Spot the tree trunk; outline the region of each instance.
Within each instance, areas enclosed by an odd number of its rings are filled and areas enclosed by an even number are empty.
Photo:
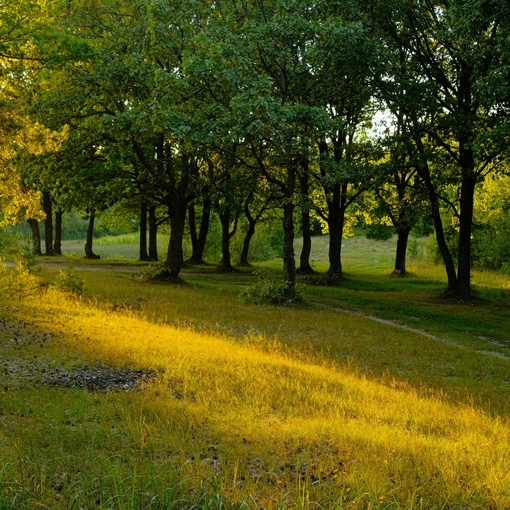
[[[393,274],[401,276],[406,276],[406,260],[407,248],[409,236],[411,230],[409,226],[402,224],[397,230],[397,236],[398,234],[396,253],[394,269]]]
[[[231,271],[232,269],[231,263],[230,246],[230,215],[229,211],[219,212],[219,216],[222,229],[222,240],[221,245],[222,257],[220,263],[222,270],[227,271]]]
[[[439,200],[432,181],[428,165],[426,163],[418,166],[418,173],[423,180],[428,191],[431,208],[431,215],[434,225],[436,241],[444,263],[447,276],[447,287],[445,294],[452,294],[456,292],[457,288],[457,276],[455,266],[452,255],[448,247],[445,237],[440,212]],[[421,147],[418,143],[418,148],[421,149]]]
[[[207,238],[209,231],[211,211],[211,199],[209,196],[205,196],[203,200],[202,212],[199,232],[197,242],[197,252],[195,255],[196,259],[200,261],[199,263],[204,263],[204,255]]]
[[[231,262],[230,241],[236,231],[237,227],[237,217],[236,219],[232,231],[230,231],[231,215],[229,210],[226,210],[219,213],[219,216],[222,229],[222,257],[220,263],[220,268],[224,271],[233,271],[233,266],[232,268]]]
[[[53,232],[52,209],[52,202],[50,193],[46,191],[42,192],[43,202],[43,208],[46,216],[44,221],[45,239],[45,255],[52,256],[54,255],[53,242]]]
[[[150,206],[148,211],[149,215],[149,261],[158,261],[157,236],[157,231],[158,229],[156,213],[156,206],[152,205],[154,206]]]
[[[458,132],[459,162],[462,172],[462,178],[460,192],[459,230],[458,247],[458,263],[456,297],[466,299],[471,297],[471,242],[474,207],[474,195],[477,179],[473,149],[475,136],[474,137],[475,127],[473,121],[477,109],[475,105],[478,100],[473,101],[472,87],[474,82],[474,70],[473,63],[461,59],[458,86],[458,92],[459,110],[461,114],[461,118],[466,120]]]
[[[255,233],[256,221],[250,213],[248,205],[245,205],[245,216],[248,221],[248,229],[245,235],[243,242],[243,246],[240,258],[240,265],[246,267],[250,266],[248,259],[250,243]]]
[[[90,259],[98,259],[101,257],[93,253],[93,235],[95,218],[95,214],[96,213],[92,212],[89,217],[89,221],[88,225],[86,242],[85,247],[85,258]]]
[[[296,274],[295,255],[293,243],[294,243],[294,228],[293,219],[294,205],[291,200],[283,205],[283,272],[284,282],[287,288],[288,297],[292,300],[295,296],[295,282]]]
[[[148,211],[147,202],[144,200],[142,200],[140,208],[140,224],[139,255],[139,261],[150,261],[149,256],[147,250],[147,227]]]
[[[338,184],[334,185],[329,191],[330,198],[327,199],[328,210],[329,246],[329,265],[328,274],[336,277],[340,277],[342,273],[342,263],[341,259],[342,251],[342,244],[345,221],[346,201],[347,183],[343,183],[342,185]]]
[[[190,233],[190,237],[192,248],[192,254],[189,262],[193,264],[198,264],[202,261],[196,261],[196,255],[198,248],[198,235],[196,225],[196,218],[195,207],[192,202],[188,207],[188,221]]]
[[[330,216],[328,221],[329,229],[329,265],[328,274],[340,277],[343,271],[341,257],[342,249],[342,242],[343,222],[338,218],[333,218]]]
[[[171,230],[166,260],[165,259],[166,275],[170,280],[178,280],[183,263],[183,242],[186,218],[186,204],[184,200],[181,200],[180,203],[174,203],[170,212],[170,226]]]
[[[173,186],[167,197],[168,202],[167,204],[171,230],[166,260],[165,261],[166,271],[165,276],[170,280],[177,281],[182,267],[184,263],[183,252],[183,241],[186,221],[187,203],[187,189],[191,175],[196,169],[196,165],[192,158],[185,154],[181,154],[181,175],[180,180],[177,184]],[[161,156],[158,153],[158,162]],[[164,157],[160,162],[163,163]]]
[[[32,234],[32,247],[34,255],[42,255],[41,246],[41,238],[38,221],[34,219],[28,219],[27,221],[30,227]]]
[[[62,250],[61,246],[62,240],[62,225],[63,211],[57,210],[55,214],[55,228],[54,251],[55,255],[62,255]]]
[[[300,255],[300,260],[299,273],[306,274],[314,273],[310,263],[310,258],[312,241],[310,221],[310,216],[308,208],[305,204],[301,206],[301,214],[302,236],[303,242],[302,249]],[[303,167],[303,172],[300,178],[301,201],[306,202],[309,197],[308,172],[308,161]]]
[[[461,187],[459,229],[458,260],[458,266],[456,296],[463,299],[469,298],[471,294],[471,241],[474,206],[474,194],[476,183],[476,176],[470,169],[465,172]]]
[[[327,274],[335,280],[342,276],[342,263],[341,259],[342,251],[342,243],[345,220],[345,214],[347,206],[347,194],[348,182],[340,182],[330,185],[323,185],[324,195],[325,193],[328,212],[326,219],[328,224],[329,236],[329,268]],[[328,165],[331,161],[329,154],[328,144],[322,139],[319,144],[321,176],[326,178],[329,172]],[[339,162],[342,158],[342,144],[338,140],[335,144],[334,155],[335,162]]]
[[[294,224],[293,220],[294,206],[293,199],[296,181],[296,171],[293,167],[288,169],[287,178],[287,186],[285,192],[285,197],[283,207],[283,272],[284,282],[287,288],[288,298],[295,299],[295,288],[296,270],[294,246]]]

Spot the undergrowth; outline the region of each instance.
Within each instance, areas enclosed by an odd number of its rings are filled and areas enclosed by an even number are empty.
[[[247,303],[262,305],[266,304],[273,305],[290,305],[304,302],[303,289],[300,285],[295,286],[294,291],[291,293],[289,284],[278,279],[271,275],[266,271],[254,271],[257,278],[257,283],[246,288],[241,294]]]

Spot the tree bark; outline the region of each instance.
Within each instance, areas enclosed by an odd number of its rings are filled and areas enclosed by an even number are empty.
[[[240,265],[246,267],[250,266],[248,259],[249,253],[250,244],[253,237],[255,233],[256,224],[256,220],[251,214],[248,204],[246,204],[244,210],[245,216],[248,221],[248,229],[243,240],[243,245],[241,254],[240,259]]]
[[[28,219],[27,221],[30,227],[32,234],[32,247],[34,255],[42,255],[41,246],[41,237],[39,227],[39,222],[34,219]]]
[[[173,205],[170,217],[170,226],[171,230],[166,260],[165,259],[166,275],[170,280],[178,280],[183,263],[183,242],[186,218],[186,202],[180,201],[181,203]]]
[[[54,250],[55,255],[62,255],[62,225],[63,211],[57,210],[55,213],[55,229]]]
[[[288,298],[295,299],[295,290],[296,270],[294,246],[294,224],[293,220],[294,206],[293,198],[296,182],[296,169],[292,167],[287,170],[287,185],[285,191],[285,195],[283,207],[283,272],[284,282],[287,288]]]
[[[345,220],[345,213],[348,205],[347,198],[348,183],[345,181],[322,186],[326,197],[327,209],[328,214],[325,218],[328,224],[329,236],[329,268],[327,274],[336,279],[342,275],[342,243]],[[330,160],[328,144],[323,140],[319,142],[319,149],[321,161],[321,173],[322,177],[326,177],[329,172],[326,166]],[[342,158],[342,144],[340,140],[337,140],[334,145],[334,161],[338,163]]]
[[[149,256],[147,250],[147,230],[148,208],[146,200],[142,200],[140,207],[140,223],[139,256],[139,261],[150,261]]]
[[[409,226],[401,224],[397,230],[397,243],[395,261],[394,270],[393,272],[395,275],[404,276],[407,274],[406,267],[406,262],[407,248],[409,236],[411,229]]]
[[[156,213],[156,206],[149,206],[148,212],[149,216],[149,253],[148,253],[150,261],[158,261],[157,237],[157,233],[158,227]]]
[[[457,286],[456,293],[459,298],[466,299],[471,296],[471,240],[474,209],[474,194],[477,181],[477,177],[474,171],[474,161],[473,152],[471,148],[470,139],[460,141],[459,145],[462,144],[460,151],[463,178],[461,184],[460,205],[459,224],[458,257]]]
[[[283,229],[284,233],[283,240],[283,272],[284,282],[287,288],[288,297],[292,299],[295,297],[295,284],[296,274],[295,255],[293,243],[294,241],[294,227],[293,220],[294,204],[290,201],[284,204],[283,209]]]
[[[230,241],[237,229],[237,218],[235,219],[234,226],[231,232],[230,228],[231,216],[229,209],[219,212],[219,216],[222,229],[222,257],[220,263],[220,268],[224,271],[233,271],[233,268],[231,264],[231,260]]]
[[[42,192],[43,202],[43,207],[45,214],[44,226],[45,236],[45,255],[50,256],[54,256],[53,241],[53,231],[52,208],[52,202],[50,193],[46,191]]]
[[[167,204],[171,230],[166,260],[165,263],[166,270],[165,275],[169,280],[178,280],[181,269],[184,263],[183,252],[183,241],[186,221],[187,203],[187,190],[191,174],[196,168],[192,159],[189,155],[181,154],[181,174],[179,183],[174,183],[169,191],[167,198],[168,202]],[[158,161],[160,157],[158,154]]]
[[[204,197],[203,202],[201,219],[197,242],[197,251],[196,256],[197,260],[200,260],[200,263],[204,263],[204,255],[207,238],[209,231],[211,211],[211,199],[208,195]]]
[[[206,242],[209,230],[211,209],[211,200],[209,196],[205,196],[203,200],[199,231],[197,231],[196,220],[196,214],[194,206],[192,205],[188,207],[188,221],[190,226],[190,230],[192,246],[192,253],[189,262],[193,264],[204,264],[204,254]]]
[[[98,259],[101,257],[93,253],[93,235],[95,218],[95,214],[96,213],[92,212],[89,217],[89,221],[88,225],[86,242],[85,247],[85,258],[90,259]]]
[[[198,234],[196,224],[196,216],[195,207],[192,202],[188,207],[188,221],[190,233],[190,237],[192,248],[192,254],[190,258],[189,262],[193,264],[198,264],[201,262],[196,260],[196,255],[198,247]]]
[[[310,263],[310,258],[312,242],[310,214],[307,205],[302,205],[301,210],[301,217],[302,235],[303,243],[300,255],[300,264],[298,273],[309,274],[314,272]],[[306,202],[309,197],[308,170],[308,161],[303,167],[303,172],[300,176],[300,181],[301,201]]]
[[[432,181],[430,171],[427,163],[418,166],[418,173],[423,180],[427,188],[431,207],[431,215],[434,225],[436,241],[444,263],[447,276],[447,288],[444,294],[452,294],[456,292],[457,288],[457,276],[455,266],[452,255],[449,249],[445,238],[443,226],[440,213],[439,199]]]
[[[221,268],[225,271],[231,271],[232,269],[231,263],[230,246],[230,215],[229,211],[223,211],[219,213],[220,222],[222,229],[222,240],[221,245],[222,257],[220,263]]]
[[[345,221],[346,201],[347,183],[334,185],[329,191],[330,198],[327,199],[328,212],[329,246],[329,264],[328,275],[341,276],[343,270],[341,257],[342,255],[342,244]]]

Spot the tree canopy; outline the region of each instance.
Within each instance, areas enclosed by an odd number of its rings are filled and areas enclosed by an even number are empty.
[[[224,232],[223,263],[230,266],[228,239],[243,214],[251,228],[273,202],[281,211],[283,235],[283,272],[289,295],[293,295],[296,270],[293,242],[298,211],[303,212],[302,229],[309,230],[309,215],[320,218],[330,237],[330,275],[342,275],[341,242],[346,223],[364,215],[372,225],[390,220],[400,238],[396,256],[404,258],[395,270],[405,274],[405,247],[410,230],[425,216],[433,223],[448,278],[448,294],[469,297],[477,188],[492,175],[506,172],[508,153],[510,82],[510,7],[502,0],[324,2],[303,0],[231,1],[92,0],[81,3],[24,1],[4,3],[0,19],[0,192],[3,223],[38,217],[39,193],[47,193],[60,209],[73,207],[93,213],[121,198],[136,198],[138,203],[160,208],[170,225],[171,234],[165,264],[168,278],[178,278],[183,262],[182,245],[188,213],[196,241],[195,208],[203,209],[204,229],[211,209],[220,216]],[[446,241],[447,221],[453,222],[457,249]],[[250,212],[250,200],[260,204],[260,214]]]

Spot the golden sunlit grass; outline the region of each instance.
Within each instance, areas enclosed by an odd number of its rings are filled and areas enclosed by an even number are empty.
[[[390,278],[392,245],[354,238],[347,240],[344,253],[345,277],[337,287],[316,287],[301,276],[308,304],[293,308],[246,305],[238,295],[255,280],[249,269],[230,275],[216,275],[213,267],[184,269],[185,284],[176,286],[143,283],[128,276],[140,266],[123,261],[77,261],[69,277],[85,281],[85,298],[68,297],[50,288],[32,301],[0,299],[0,485],[0,509],[56,508],[169,509],[267,508],[272,509],[506,509],[510,507],[510,426],[507,416],[510,403],[508,325],[508,278],[494,273],[473,272],[476,300],[462,304],[438,298],[444,286],[444,269],[421,261],[412,262],[410,278]],[[153,370],[154,379],[149,378],[141,391],[87,391],[44,384],[45,376],[62,367],[96,366]],[[42,258],[39,277],[51,284],[57,281],[56,259]],[[314,239],[316,269],[324,270],[325,238]],[[35,328],[32,336],[8,328],[19,323]],[[260,264],[280,276],[281,260]],[[394,321],[386,325],[365,316]],[[435,335],[435,340],[411,329]]]
[[[402,380],[372,379],[347,362],[340,363],[309,348],[285,345],[270,336],[253,333],[232,337],[151,323],[130,313],[113,313],[110,305],[95,306],[50,290],[42,298],[11,313],[30,318],[30,322],[55,336],[44,354],[65,364],[98,362],[154,370],[158,376],[140,393],[101,394],[59,389],[18,390],[1,393],[1,424],[6,440],[0,451],[4,466],[0,478],[5,495],[8,482],[32,490],[34,501],[55,508],[160,508],[226,508],[226,502],[258,508],[508,508],[510,504],[510,425],[506,419],[488,414],[471,404],[456,404],[438,391],[415,388]],[[389,334],[390,328],[377,339],[376,328],[360,319],[352,316],[350,342],[370,343],[367,335],[373,334],[374,345]],[[325,320],[325,310],[289,310],[288,328],[304,329],[304,323]],[[437,356],[455,353],[455,348],[423,340],[421,348],[441,351]],[[394,332],[401,343],[416,341],[416,335],[406,331]],[[281,309],[267,312],[266,322],[276,321],[271,314],[287,314]],[[178,290],[185,299],[188,290]],[[15,411],[13,400],[22,408]]]

